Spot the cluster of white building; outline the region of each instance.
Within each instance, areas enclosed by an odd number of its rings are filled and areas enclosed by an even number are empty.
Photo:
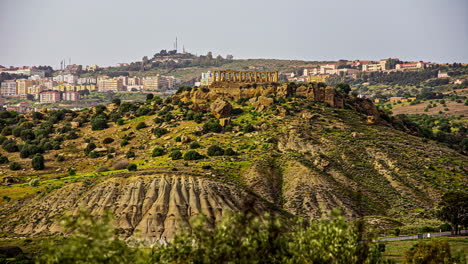
[[[0,96],[5,97],[18,97],[27,98],[28,95],[32,95],[37,100],[42,103],[52,103],[62,101],[77,101],[81,99],[79,92],[84,90],[106,92],[143,91],[163,91],[175,89],[181,83],[180,79],[170,76],[131,77],[123,76],[112,78],[106,76],[96,77],[81,77],[71,74],[61,74],[54,77],[43,77],[43,75],[33,75],[26,79],[7,80],[2,82],[0,86]]]

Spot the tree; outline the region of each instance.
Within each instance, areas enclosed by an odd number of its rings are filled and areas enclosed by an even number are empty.
[[[459,234],[459,226],[468,226],[468,192],[452,191],[443,195],[439,204],[439,208],[437,216],[440,220],[448,222],[452,225],[452,233],[454,230],[454,234]]]
[[[343,92],[345,94],[349,94],[349,93],[351,90],[351,88],[349,84],[343,83],[338,83],[335,87],[337,90]]]

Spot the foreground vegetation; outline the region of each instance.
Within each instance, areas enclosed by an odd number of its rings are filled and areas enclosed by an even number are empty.
[[[450,264],[465,263],[466,255],[457,249],[466,249],[467,245],[466,239],[444,238],[429,241],[405,241],[389,242],[385,244],[371,242],[371,238],[362,221],[348,222],[338,212],[334,212],[328,217],[318,221],[293,220],[265,214],[261,219],[248,213],[229,213],[214,228],[210,220],[202,216],[192,218],[191,229],[180,229],[174,239],[168,243],[158,244],[151,246],[135,241],[124,241],[119,239],[116,231],[111,227],[112,217],[108,212],[99,218],[93,217],[83,211],[75,218],[68,217],[64,219],[64,227],[68,236],[49,240],[42,244],[32,259],[22,254],[10,259],[0,257],[1,263],[146,263],[331,263],[393,263],[393,260],[409,263],[445,263]]]

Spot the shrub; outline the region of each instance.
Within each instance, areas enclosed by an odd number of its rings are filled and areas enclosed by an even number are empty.
[[[40,183],[38,179],[33,179],[29,181],[29,185],[33,187],[35,187],[39,186],[39,182]]]
[[[197,113],[193,115],[193,120],[197,123],[201,123],[203,118],[203,113]]]
[[[15,140],[9,139],[10,140],[6,140],[2,145],[3,149],[8,152],[10,152],[10,153],[19,151],[18,145],[17,145]]]
[[[93,142],[89,143],[88,143],[85,148],[84,151],[87,156],[92,150],[93,150],[97,147],[96,146]]]
[[[195,141],[191,143],[189,147],[191,148],[189,149],[195,149],[200,148],[200,144],[197,142]]]
[[[219,124],[219,120],[217,119],[211,119],[203,125],[203,132],[206,133],[211,132],[216,133],[220,133],[222,130],[222,126]]]
[[[96,151],[92,151],[87,155],[91,158],[95,158],[99,157],[99,155]]]
[[[115,139],[108,137],[103,140],[103,144],[109,144],[115,141],[113,140]]]
[[[155,124],[162,124],[164,121],[164,119],[157,117],[153,120]]]
[[[213,229],[208,227],[209,220],[203,216],[196,217],[191,222],[191,230],[183,229],[176,233],[175,237],[171,243],[160,245],[153,251],[152,263],[303,263],[388,263],[383,258],[378,246],[362,239],[362,233],[355,225],[349,224],[341,217],[334,217],[328,220],[312,221],[306,223],[302,222],[286,221],[270,216],[259,218],[239,213],[225,216]]]
[[[124,125],[124,120],[121,118],[117,119],[117,120],[116,124],[120,126]]]
[[[66,138],[69,140],[77,139],[79,136],[75,133],[77,132],[72,131],[70,132],[69,132]]]
[[[220,147],[217,145],[213,145],[209,147],[207,151],[208,156],[220,156],[224,155],[224,149]]]
[[[164,148],[160,147],[156,147],[153,149],[152,156],[153,157],[161,156],[165,154],[165,152]]]
[[[224,155],[229,156],[234,156],[238,154],[231,148],[229,148],[224,151]]]
[[[132,158],[136,157],[135,153],[133,151],[129,151],[126,153],[126,157],[128,158]]]
[[[65,157],[61,155],[58,155],[56,159],[58,162],[62,162],[65,161]]]
[[[32,159],[32,168],[35,170],[41,170],[45,168],[44,162],[44,158],[43,155],[39,154],[36,154]]]
[[[168,133],[169,131],[167,129],[163,128],[155,128],[154,131],[154,135],[157,137],[161,137],[163,135]]]
[[[8,157],[4,156],[0,154],[0,164],[5,164],[9,162],[9,161]]]
[[[118,239],[115,235],[115,231],[112,227],[112,218],[110,213],[106,211],[100,218],[94,217],[83,211],[79,211],[78,217],[66,217],[63,222],[63,227],[66,233],[71,235],[65,238],[58,243],[46,243],[46,249],[36,260],[37,263],[144,263],[141,258],[142,254],[137,248],[133,248],[129,246],[122,240]]]
[[[10,170],[19,170],[23,167],[20,166],[22,165],[16,162],[12,162],[9,167]]]
[[[176,160],[181,159],[183,155],[182,156],[182,152],[178,150],[175,150],[174,152],[173,150],[169,156],[172,160]]]
[[[95,117],[91,122],[91,126],[93,131],[100,130],[102,130],[108,128],[107,121],[104,117],[100,115],[100,116]]]
[[[128,145],[129,143],[127,139],[125,139],[120,142],[120,146],[123,146],[121,147]]]
[[[69,168],[68,171],[69,176],[75,176],[76,174],[76,169],[74,168]]]
[[[7,202],[9,202],[11,199],[9,196],[5,195],[2,197],[4,201],[5,200]]]
[[[136,127],[137,130],[139,130],[147,127],[148,126],[144,123],[146,122],[139,122]]]
[[[175,139],[176,142],[181,142],[181,137],[179,136],[178,135]]]
[[[133,163],[131,164],[129,164],[127,168],[129,172],[130,171],[137,171],[137,165]]]
[[[196,151],[192,150],[191,150],[187,152],[186,152],[183,157],[185,161],[186,160],[197,160],[202,159],[205,157]]]
[[[127,168],[127,167],[129,164],[130,163],[126,160],[120,160],[113,164],[114,171],[115,170],[119,170]]]
[[[412,264],[435,263],[445,263],[447,264],[452,263],[456,263],[452,257],[450,252],[450,248],[449,244],[445,241],[436,240],[432,240],[428,242],[422,241],[417,243],[405,253],[405,259],[404,263]]]

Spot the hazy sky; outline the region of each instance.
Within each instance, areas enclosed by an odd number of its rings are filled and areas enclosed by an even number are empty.
[[[96,64],[103,66],[139,60],[145,55],[150,57],[162,49],[171,49],[176,36],[179,40],[179,50],[184,45],[187,51],[198,54],[205,54],[209,51],[220,55],[232,54],[236,58],[270,58],[312,60],[363,59],[377,59],[395,57],[405,60],[444,62],[468,62],[468,0],[289,0],[285,1],[273,0],[173,0],[169,1],[151,0],[0,0],[0,65],[10,66],[35,65],[50,65],[58,67],[62,58],[71,58],[72,63],[87,65]]]

